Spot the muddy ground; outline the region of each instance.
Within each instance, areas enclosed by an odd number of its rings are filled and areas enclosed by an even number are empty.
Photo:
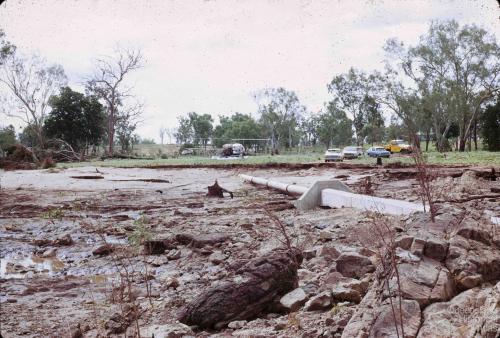
[[[202,331],[177,323],[178,312],[202,291],[232,275],[237,266],[283,245],[283,239],[273,215],[285,225],[292,242],[306,253],[298,274],[300,287],[311,297],[319,293],[328,275],[335,270],[335,263],[317,254],[324,246],[333,247],[341,253],[361,250],[367,246],[361,233],[372,221],[371,214],[350,208],[297,211],[293,205],[294,197],[243,183],[237,174],[244,173],[307,186],[320,179],[340,179],[355,191],[410,201],[419,201],[419,188],[412,168],[365,168],[256,168],[216,169],[210,168],[154,169],[82,168],[0,172],[1,333],[1,337],[60,337],[137,336],[137,330],[145,337],[179,337],[184,336],[209,337],[330,337],[339,336],[358,306],[354,303],[344,302],[328,311],[269,312],[251,321],[236,322],[218,331]],[[474,214],[478,222],[494,224],[500,215],[498,194],[499,181],[487,180],[488,168],[456,168],[434,168],[441,175],[434,182],[442,210],[441,217],[456,217],[457,210]],[[178,243],[162,248],[157,252],[145,252],[142,243],[152,239],[169,239],[178,234],[221,234],[227,236],[225,240],[200,247]],[[206,196],[207,188],[217,179],[221,186],[234,192],[234,197],[212,198]],[[396,224],[407,222],[408,216],[390,219]],[[449,215],[450,205],[455,211]]]

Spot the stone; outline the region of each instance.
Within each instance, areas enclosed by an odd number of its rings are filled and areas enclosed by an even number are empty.
[[[114,250],[115,249],[113,245],[108,243],[105,244],[98,247],[92,251],[92,254],[96,256],[106,256],[112,253]]]
[[[410,250],[411,246],[413,242],[413,236],[404,235],[406,236],[401,236],[397,238],[396,237],[395,244],[396,246],[401,248],[405,250]]]
[[[370,259],[355,252],[347,252],[341,254],[336,261],[336,270],[346,277],[357,278],[362,278],[367,273],[375,271],[375,267],[372,263]]]
[[[210,254],[209,258],[210,262],[211,262],[216,265],[221,264],[227,257],[220,251],[216,251],[211,254]]]
[[[40,256],[43,258],[51,258],[56,256],[57,249],[55,248],[50,248],[43,252],[44,253]]]
[[[69,234],[63,235],[65,236],[60,237],[53,241],[53,245],[60,246],[68,246],[73,244],[74,242],[70,235]]]
[[[149,255],[159,255],[165,253],[165,251],[171,249],[176,248],[170,244],[167,240],[148,240],[143,243],[143,250],[144,254]]]
[[[327,245],[323,245],[325,246],[321,246],[318,251],[318,256],[321,257],[325,257],[327,260],[332,261],[336,259],[340,256],[340,253],[335,247]]]
[[[307,311],[316,311],[321,310],[319,311],[330,309],[332,306],[332,294],[330,290],[326,290],[328,291],[324,291],[308,300],[303,308]]]
[[[316,257],[316,249],[314,248],[312,249],[304,250],[303,255],[303,256],[305,260],[309,260],[315,257]]]
[[[281,297],[280,301],[280,305],[288,311],[293,312],[297,310],[306,302],[308,297],[307,296],[305,292],[302,288],[298,288],[294,290]]]
[[[240,329],[244,327],[246,325],[247,321],[243,320],[239,320],[241,321],[233,321],[228,324],[228,328],[235,329]]]
[[[189,326],[181,323],[172,323],[174,324],[156,325],[152,325],[145,327],[141,327],[141,337],[151,337],[174,338],[185,338],[189,337],[194,336],[194,333]]]
[[[337,286],[332,289],[332,298],[334,302],[343,302],[345,301],[354,303],[358,304],[361,300],[361,294],[357,291],[353,289],[342,286]]]
[[[221,328],[233,321],[252,319],[266,311],[273,303],[277,297],[281,297],[297,287],[298,285],[297,270],[302,262],[301,252],[297,249],[291,250],[275,250],[248,262],[235,272],[237,278],[227,279],[205,290],[186,305],[179,314],[179,321],[188,325],[196,325],[199,329]]]
[[[333,233],[332,233],[329,231],[324,230],[320,232],[319,236],[320,240],[325,241],[329,241],[333,240]]]
[[[420,238],[414,238],[414,239],[411,246],[410,251],[413,254],[420,257],[423,255],[424,250],[426,241],[424,239]]]
[[[428,257],[439,261],[443,261],[446,257],[448,251],[448,247],[449,245],[446,241],[436,238],[431,238],[426,241],[423,254]]]
[[[477,337],[496,338],[500,329],[500,311],[498,311],[498,301],[500,298],[500,282],[493,286],[481,288],[475,288],[462,292],[447,302],[434,303],[428,306],[423,312],[423,323],[418,333],[418,338],[445,337]]]
[[[168,260],[176,260],[180,258],[181,256],[181,251],[179,250],[171,250],[167,255]]]
[[[212,245],[223,243],[229,239],[229,235],[222,233],[214,233],[210,234],[202,234],[198,235],[186,234],[176,234],[175,239],[178,243],[186,245],[191,245],[196,248],[201,248],[208,245]]]
[[[378,314],[376,319],[373,325],[370,329],[370,337],[397,337],[394,316],[391,305],[386,303],[381,307],[375,310]],[[404,329],[404,337],[412,338],[416,337],[421,324],[421,311],[418,303],[413,300],[402,300],[402,313]],[[396,310],[396,321],[400,336],[401,338],[401,328],[400,313],[397,299],[393,299],[393,304],[395,304]]]

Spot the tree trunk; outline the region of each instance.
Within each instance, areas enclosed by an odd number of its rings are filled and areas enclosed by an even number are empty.
[[[478,149],[477,140],[477,119],[475,119],[474,124],[473,136],[474,144],[475,151],[479,150]]]
[[[426,134],[426,145],[425,149],[427,153],[429,145],[430,139],[430,129],[427,129]]]

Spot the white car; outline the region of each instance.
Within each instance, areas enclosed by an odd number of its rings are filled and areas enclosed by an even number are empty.
[[[354,159],[358,157],[359,155],[357,147],[351,146],[349,147],[345,147],[342,152],[343,158],[348,159]]]
[[[338,148],[330,148],[332,149],[327,149],[327,151],[325,153],[325,162],[332,162],[339,161],[343,161],[343,156],[341,150]]]

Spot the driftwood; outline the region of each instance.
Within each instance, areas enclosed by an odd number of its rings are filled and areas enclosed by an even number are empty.
[[[233,280],[223,282],[203,292],[184,308],[179,316],[179,321],[188,325],[195,325],[200,329],[222,328],[232,321],[253,319],[268,310],[276,298],[282,296],[297,287],[298,283],[297,270],[302,260],[301,252],[297,249],[290,250],[276,250],[249,262],[240,268],[236,273],[242,277],[239,281]]]
[[[225,192],[229,194],[232,199],[233,197],[233,192],[221,187],[216,180],[214,184],[214,185],[206,187],[208,188],[208,191],[207,196],[212,197],[217,197],[222,198],[224,197],[223,193]]]

